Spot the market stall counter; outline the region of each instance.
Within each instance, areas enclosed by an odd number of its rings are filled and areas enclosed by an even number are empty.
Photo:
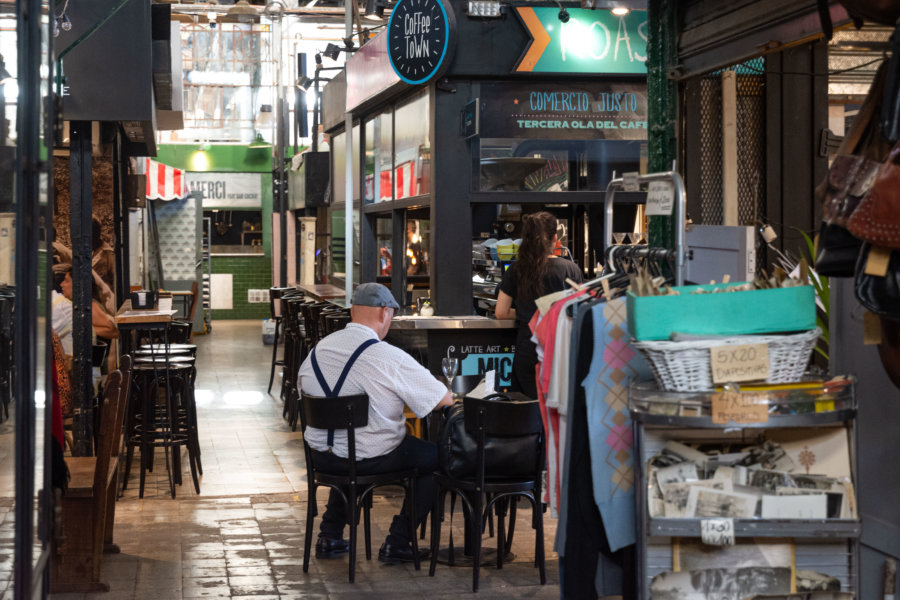
[[[515,320],[501,320],[480,316],[395,316],[386,340],[404,349],[428,368],[435,377],[442,377],[441,359],[445,357],[458,358],[458,369],[456,375],[479,375],[491,370],[497,371],[497,385],[499,389],[508,388],[511,382],[516,333]]]

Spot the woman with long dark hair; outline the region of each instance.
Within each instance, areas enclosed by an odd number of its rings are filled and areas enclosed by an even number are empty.
[[[537,398],[536,374],[537,354],[528,324],[537,309],[535,300],[545,295],[565,289],[567,278],[579,283],[583,280],[582,273],[574,262],[555,256],[554,251],[557,240],[557,219],[547,211],[523,215],[522,240],[516,261],[505,273],[499,289],[495,313],[497,319],[516,319],[517,335],[513,371],[513,388],[531,398]]]

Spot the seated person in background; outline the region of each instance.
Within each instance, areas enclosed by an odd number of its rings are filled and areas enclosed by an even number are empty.
[[[52,327],[59,337],[64,350],[70,355],[72,354],[72,307],[73,285],[71,274],[71,263],[59,263],[53,266],[55,288],[53,293],[52,308],[53,306]],[[97,285],[95,280],[92,290],[92,319],[93,333],[97,336],[109,339],[118,338],[119,332],[112,317],[108,313],[98,299]]]
[[[362,345],[367,344],[351,366],[338,395],[368,394],[369,400],[368,426],[356,430],[357,458],[356,469],[359,474],[375,474],[417,468],[419,473],[416,483],[416,507],[408,507],[405,502],[399,514],[394,517],[386,540],[379,551],[379,560],[387,563],[410,562],[414,560],[410,540],[416,531],[409,531],[408,510],[414,509],[417,523],[423,522],[434,500],[433,472],[438,466],[436,444],[405,434],[404,403],[421,419],[434,409],[452,404],[452,398],[446,386],[405,352],[383,341],[390,327],[392,317],[399,306],[387,288],[378,283],[364,283],[356,289],[351,300],[351,323],[321,340],[300,367],[297,386],[308,395],[329,396],[352,356]],[[332,489],[322,520],[316,550],[316,558],[329,558],[348,552],[349,544],[341,538],[344,526],[349,520],[339,494]],[[304,434],[317,466],[326,472],[346,473],[348,450],[345,431],[336,431],[330,442],[326,430],[307,428]]]

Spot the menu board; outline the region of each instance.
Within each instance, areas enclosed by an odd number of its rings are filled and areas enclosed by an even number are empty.
[[[589,82],[569,84],[531,82],[526,84],[492,83],[481,85],[480,100],[480,134],[482,138],[600,139],[629,140],[647,140],[647,88],[644,82]]]

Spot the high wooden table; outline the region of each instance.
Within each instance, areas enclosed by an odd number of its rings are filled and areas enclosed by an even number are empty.
[[[345,296],[345,289],[329,284],[297,284],[296,289],[313,298],[320,301],[342,298]]]
[[[166,328],[178,310],[132,309],[130,299],[126,299],[115,316],[115,323],[120,332],[128,334],[120,337],[120,356],[132,351],[132,333],[137,330],[158,331],[163,331],[165,337]]]

